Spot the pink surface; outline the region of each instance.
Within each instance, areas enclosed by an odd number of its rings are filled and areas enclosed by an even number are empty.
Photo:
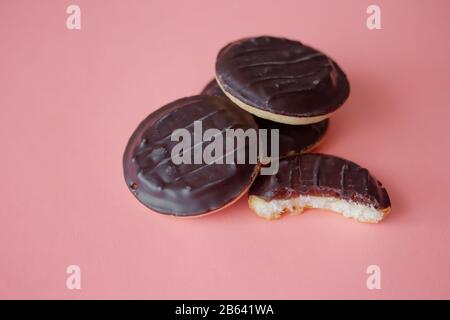
[[[72,1],[1,1],[0,6],[0,166],[2,174],[0,216],[0,298],[269,298],[450,298],[450,211],[448,202],[450,186],[448,122],[450,116],[449,1],[375,1],[382,9],[382,30],[367,30],[366,23],[368,1],[240,1],[162,1],[77,1],[82,15],[81,31],[66,29],[66,9]],[[348,74],[352,87],[350,99],[332,120],[329,135],[319,151],[346,157],[370,169],[387,187],[393,204],[392,214],[379,225],[360,224],[325,211],[310,211],[300,216],[288,216],[278,221],[268,222],[256,217],[247,207],[245,199],[219,213],[199,219],[181,220],[154,214],[133,198],[123,181],[121,157],[128,138],[141,119],[157,108],[177,98],[198,93],[213,75],[215,55],[225,43],[242,37],[261,34],[279,35],[301,40],[330,54]],[[382,290],[368,290],[366,286],[366,268],[373,264],[380,266],[382,273]],[[67,290],[66,285],[66,267],[73,264],[81,267],[81,290]]]

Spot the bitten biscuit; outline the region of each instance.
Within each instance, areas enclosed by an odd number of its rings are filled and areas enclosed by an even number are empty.
[[[286,212],[295,213],[300,213],[307,208],[316,208],[330,210],[361,222],[375,223],[380,221],[390,212],[391,204],[387,191],[378,180],[371,175],[368,170],[350,161],[338,157],[321,154],[305,154],[291,157],[280,160],[278,174],[270,176],[258,176],[249,192],[249,206],[258,215],[269,220],[279,218],[281,214]]]

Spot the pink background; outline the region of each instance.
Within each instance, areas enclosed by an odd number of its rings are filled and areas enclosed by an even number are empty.
[[[0,2],[0,165],[2,182],[0,186],[0,298],[289,298],[450,298],[450,214],[449,203],[450,177],[449,102],[450,46],[448,41],[450,1],[375,1],[382,9],[382,30],[369,31],[366,27],[366,8],[373,1],[241,1],[11,1]],[[262,34],[279,35],[301,40],[326,52],[339,62],[348,75],[352,86],[350,99],[332,120],[328,137],[318,151],[346,157],[370,169],[387,187],[393,203],[392,215],[378,225],[359,224],[332,213],[317,210],[271,222],[258,218],[247,208],[246,199],[219,213],[199,219],[181,220],[154,214],[135,200],[123,182],[121,158],[127,140],[141,119],[157,108],[175,99],[198,93],[213,76],[215,54],[228,42],[242,37]],[[71,31],[65,27],[67,5],[80,4],[82,15],[82,29]],[[81,266],[82,290],[66,290],[66,267],[72,264]],[[366,289],[366,267],[373,264],[380,265],[382,273],[382,290]]]

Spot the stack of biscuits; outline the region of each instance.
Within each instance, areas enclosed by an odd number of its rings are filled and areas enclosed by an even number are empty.
[[[220,50],[216,60],[215,77],[203,90],[200,95],[179,99],[162,107],[143,120],[131,136],[123,157],[125,179],[129,189],[141,203],[156,212],[181,217],[200,216],[218,211],[230,205],[248,193],[249,207],[259,216],[269,220],[279,218],[283,212],[300,213],[307,207],[330,210],[359,221],[376,223],[382,220],[390,210],[390,200],[385,188],[368,170],[350,161],[334,156],[310,152],[324,140],[329,124],[331,115],[344,104],[350,93],[350,87],[347,77],[338,64],[325,54],[298,41],[267,36],[242,39],[231,43]],[[212,162],[205,162],[197,156],[201,150],[213,149],[213,142],[222,137],[229,128],[246,130],[253,129],[278,130],[278,171],[271,175],[260,175],[261,168],[268,165],[262,161],[224,162],[223,156]],[[190,147],[179,150],[179,141],[173,133],[178,129],[184,129],[184,139],[190,140]],[[203,132],[212,133],[205,139],[199,140],[195,133],[200,122]],[[174,153],[180,159],[188,161],[174,161]],[[238,150],[233,149],[231,157],[235,157]],[[247,141],[245,148],[251,147]]]

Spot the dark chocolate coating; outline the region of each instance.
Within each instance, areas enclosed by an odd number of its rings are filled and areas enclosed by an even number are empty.
[[[320,141],[325,135],[328,129],[329,124],[329,120],[327,119],[320,122],[307,125],[291,125],[279,123],[264,119],[255,117],[256,122],[260,129],[268,129],[268,137],[267,141],[268,143],[267,149],[269,153],[271,149],[270,129],[279,129],[279,157],[282,158],[287,156],[306,152],[311,148],[320,142]]]
[[[230,43],[219,52],[216,62],[216,76],[225,91],[246,104],[271,113],[295,117],[311,117],[329,114],[339,108],[349,96],[350,88],[346,75],[334,61],[322,53],[297,41],[281,38],[264,36],[260,37],[243,39]]]
[[[385,209],[391,206],[389,197],[385,189],[380,182],[371,175],[368,170],[350,161],[337,157],[328,155],[312,153],[289,157],[280,160],[278,174],[270,176],[258,176],[248,193],[268,201],[275,199],[288,199],[297,197],[301,195],[330,196],[344,199],[368,205],[372,205],[379,210]]]
[[[279,154],[280,158],[285,157],[289,155],[303,153],[319,142],[324,137],[329,125],[329,120],[327,119],[320,122],[306,125],[292,125],[280,123],[260,118],[255,116],[254,118],[260,129],[279,129]],[[214,79],[208,83],[201,93],[202,94],[225,97],[225,95],[220,88],[215,79]],[[270,136],[268,136],[268,145],[267,149],[270,153]]]
[[[124,174],[126,182],[131,192],[146,206],[160,213],[179,216],[192,216],[207,213],[221,208],[238,198],[251,184],[258,169],[256,164],[222,164],[187,164],[174,164],[171,157],[171,151],[178,141],[171,141],[171,134],[175,129],[187,128],[193,137],[195,120],[202,120],[203,133],[210,128],[221,129],[223,136],[226,128],[258,129],[252,116],[235,105],[225,98],[200,95],[178,100],[167,105],[150,114],[138,127],[130,138],[123,157]],[[206,140],[203,144],[203,150],[211,142]],[[246,141],[246,154],[248,154],[248,141]],[[191,146],[195,145],[192,137]]]
[[[205,87],[201,92],[201,94],[208,95],[224,97],[226,96],[223,92],[220,87],[217,83],[216,79],[212,79]]]

